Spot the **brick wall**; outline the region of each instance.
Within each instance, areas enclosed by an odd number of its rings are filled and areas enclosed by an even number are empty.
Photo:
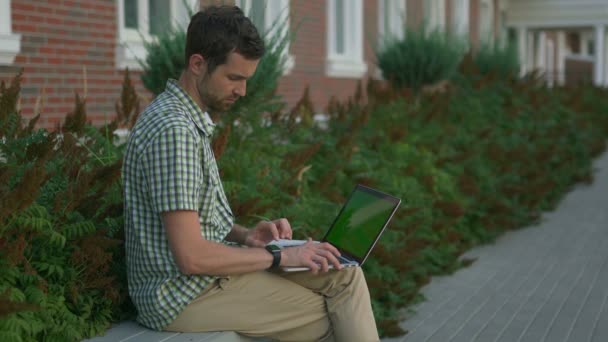
[[[345,78],[330,78],[325,75],[325,67],[327,52],[326,30],[327,20],[327,10],[325,1],[296,0],[291,2],[291,15],[292,28],[299,25],[295,40],[290,47],[290,53],[295,56],[295,65],[290,74],[283,77],[279,84],[279,93],[284,96],[290,105],[294,104],[301,98],[306,86],[310,86],[310,95],[317,112],[324,112],[328,101],[332,95],[340,99],[345,99],[350,95],[354,94],[358,80]],[[364,57],[368,65],[368,75],[374,75],[376,68],[373,62],[375,58],[372,49],[374,43],[369,40],[377,38],[377,0],[363,0],[364,14],[365,12],[363,33],[364,37]],[[367,80],[368,76],[364,76],[363,81]]]
[[[21,50],[12,66],[0,66],[0,79],[6,81],[12,79],[19,69],[23,69],[23,77],[21,97],[22,114],[26,117],[34,116],[35,104],[39,96],[44,104],[39,122],[41,127],[54,128],[73,107],[75,92],[84,97],[86,86],[87,112],[92,123],[98,125],[110,119],[114,114],[114,104],[119,98],[124,71],[116,69],[114,56],[116,41],[116,0],[84,0],[80,1],[58,0],[39,1],[35,0],[16,0],[11,3],[13,31],[22,35]],[[131,74],[139,92],[146,100],[150,96],[140,83],[139,76]]]
[[[11,5],[13,24],[12,31],[22,35],[21,50],[12,66],[0,66],[0,80],[9,81],[22,67],[24,71],[21,98],[22,113],[26,117],[33,117],[37,100],[42,99],[43,105],[40,126],[53,129],[74,106],[74,93],[86,94],[88,115],[92,123],[98,125],[112,118],[115,104],[119,97],[124,70],[118,70],[115,65],[115,52],[117,37],[117,9],[115,0],[84,0],[80,1],[60,0],[39,1],[35,0],[12,0]],[[311,97],[316,110],[322,113],[332,95],[344,100],[356,90],[357,79],[326,77],[325,72],[327,49],[327,1],[317,0],[291,0],[291,27],[298,27],[296,38],[290,48],[290,53],[295,56],[295,65],[291,73],[280,80],[278,91],[292,107],[300,98],[306,86],[310,86]],[[375,76],[377,71],[373,49],[377,36],[378,0],[363,0],[364,11],[363,46],[369,72],[361,80],[366,81],[370,75]],[[407,0],[407,22],[414,27],[423,21],[424,0]],[[471,0],[470,35],[473,42],[478,40],[478,0]],[[131,76],[145,105],[151,98],[150,93],[142,87],[138,72],[132,72]],[[203,0],[202,3],[228,3],[233,1]]]

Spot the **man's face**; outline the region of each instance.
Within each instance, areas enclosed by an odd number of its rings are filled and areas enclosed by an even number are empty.
[[[228,56],[226,63],[216,67],[210,75],[208,72],[203,73],[197,80],[197,89],[202,103],[206,108],[203,109],[213,112],[225,112],[242,96],[246,95],[246,82],[254,73],[257,67],[259,60],[249,60],[236,52],[232,52]]]

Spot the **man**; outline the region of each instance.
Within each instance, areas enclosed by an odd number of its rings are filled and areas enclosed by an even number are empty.
[[[339,252],[330,244],[309,242],[304,245],[273,252],[264,248],[269,241],[281,238],[290,239],[293,233],[287,219],[259,222],[252,230],[236,225],[222,186],[210,142],[213,125],[207,112],[226,112],[235,101],[246,93],[246,81],[253,75],[264,52],[264,45],[252,23],[238,7],[221,6],[208,8],[192,17],[187,33],[186,66],[179,80],[169,80],[165,91],[156,98],[141,115],[130,136],[126,151],[123,172],[125,199],[127,269],[130,295],[138,310],[138,322],[155,330],[194,332],[232,330],[250,336],[264,336],[283,341],[337,340],[342,341],[375,341],[378,337],[365,280],[360,268],[341,269],[337,259]],[[309,266],[313,272],[282,273],[266,271],[281,266]],[[330,264],[339,270],[327,271]]]

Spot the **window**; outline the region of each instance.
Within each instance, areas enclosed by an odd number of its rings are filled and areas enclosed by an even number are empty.
[[[480,42],[491,42],[493,37],[494,29],[493,31],[494,15],[493,0],[482,0],[480,4],[480,12],[479,16],[480,26]]]
[[[116,66],[121,69],[127,67],[133,70],[142,70],[137,59],[145,59],[146,55],[146,51],[144,47],[144,41],[151,40],[155,36],[169,28],[172,25],[186,26],[189,21],[189,12],[188,5],[192,10],[197,9],[198,0],[118,0],[117,4],[118,12],[118,43],[116,51]]]
[[[283,37],[290,34],[289,28],[290,24],[289,18],[290,12],[289,0],[237,0],[236,3],[252,21],[262,36],[267,34],[271,36],[279,34]],[[284,74],[288,74],[293,68],[295,64],[294,56],[289,54],[289,44],[287,44],[282,54],[286,59]]]
[[[0,65],[9,65],[13,63],[16,56],[19,52],[21,47],[20,43],[21,35],[12,33],[11,8],[11,0],[6,1],[0,1]]]
[[[457,35],[467,39],[464,41],[468,41],[469,29],[469,0],[453,0],[452,3],[453,4],[452,11],[452,31]]]
[[[327,53],[326,74],[331,77],[360,78],[367,72],[367,65],[363,59],[363,15],[362,0],[328,0],[328,21]]]
[[[425,0],[424,3],[424,13],[427,26],[429,30],[445,30],[445,0]]]
[[[386,38],[394,38],[398,39],[403,38],[406,20],[406,7],[405,0],[380,0],[378,10],[379,16],[378,21],[379,25],[378,30],[381,43]]]

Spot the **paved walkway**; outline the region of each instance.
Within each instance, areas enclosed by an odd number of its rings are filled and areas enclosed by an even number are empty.
[[[461,270],[450,276],[436,277],[421,291],[428,299],[416,307],[415,311],[401,326],[410,332],[402,337],[382,340],[409,342],[453,342],[494,341],[499,342],[540,341],[603,342],[608,341],[608,152],[594,163],[596,171],[594,183],[590,186],[578,186],[563,199],[555,211],[545,214],[541,223],[536,226],[506,233],[493,244],[475,248],[463,256],[478,258],[472,266]]]

